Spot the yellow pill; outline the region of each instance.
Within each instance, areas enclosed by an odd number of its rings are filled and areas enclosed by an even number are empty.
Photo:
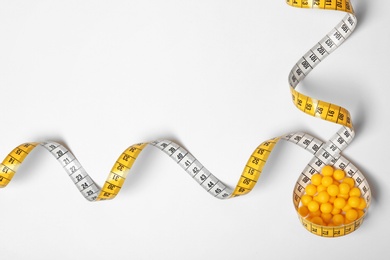
[[[309,209],[305,206],[301,206],[298,210],[299,213],[302,217],[306,217],[309,213]]]
[[[358,213],[355,209],[351,209],[347,211],[346,210],[345,218],[351,221],[353,221],[357,219],[358,217]]]
[[[307,206],[308,203],[313,200],[312,196],[306,194],[302,196],[301,201],[304,206]]]
[[[326,224],[329,224],[331,222],[333,215],[330,213],[323,213],[322,212],[321,217]]]
[[[315,195],[317,192],[317,188],[316,186],[312,184],[308,184],[305,189],[306,194],[310,195],[311,196]]]
[[[339,187],[337,185],[333,184],[332,184],[327,187],[327,191],[330,196],[337,196],[339,193]]]
[[[314,212],[310,212],[309,215],[310,217],[314,217],[319,216],[321,215],[321,211],[319,210],[318,210]]]
[[[309,202],[307,208],[308,206],[309,211],[311,212],[315,212],[319,210],[319,203],[313,200]]]
[[[313,217],[311,220],[312,223],[319,225],[324,225],[324,222],[320,216],[315,216],[317,217]]]
[[[326,191],[327,187],[326,187],[321,184],[317,186],[317,192]]]
[[[364,215],[364,211],[362,210],[357,210],[358,214],[358,218],[360,218]]]
[[[316,197],[318,202],[322,203],[326,203],[328,202],[330,197],[328,193],[325,191],[321,191],[321,193],[320,191]]]
[[[355,187],[354,186],[351,190],[350,188],[349,196],[361,197],[359,196],[361,196],[361,192],[359,188]]]
[[[344,178],[342,182],[345,183],[346,183],[351,187],[349,188],[353,188],[355,186],[355,182],[353,178],[347,177],[345,178]]]
[[[331,213],[333,209],[333,208],[332,204],[331,204],[327,202],[328,203],[325,203],[321,204],[320,209],[322,213]]]
[[[349,205],[353,208],[357,208],[359,205],[361,201],[360,202],[360,198],[356,197],[350,197],[348,200],[348,205]]]
[[[333,184],[333,178],[330,176],[324,176],[322,179],[321,184],[326,187],[331,186],[329,185]]]
[[[367,206],[367,203],[365,199],[364,198],[360,198],[360,202],[358,206],[356,207],[360,210],[364,210]]]
[[[341,213],[341,209],[334,207],[333,208],[333,209],[331,213],[332,215],[336,215]]]
[[[353,222],[354,221],[347,219],[345,216],[344,223],[345,224],[349,224]]]
[[[318,174],[314,174],[311,178],[311,183],[317,186],[321,184],[322,176],[323,175]]]
[[[344,171],[340,169],[336,169],[333,173],[333,177],[334,179],[339,181],[340,180],[344,179],[345,175],[345,172]]]
[[[353,208],[347,203],[342,209],[343,212],[347,212],[349,210]]]
[[[332,221],[335,226],[338,226],[344,224],[344,216],[340,214],[337,214],[333,216]]]
[[[334,201],[334,207],[338,209],[342,209],[347,203],[345,199],[343,198],[336,198]]]
[[[337,196],[337,197],[341,198],[345,198],[343,199],[347,200],[349,199],[349,195],[347,194],[343,194],[339,193]]]
[[[339,192],[342,194],[349,195],[350,188],[349,184],[345,183],[341,183],[339,186]]]
[[[323,167],[321,171],[322,175],[327,176],[332,176],[334,171],[333,167],[329,165],[327,165]]]

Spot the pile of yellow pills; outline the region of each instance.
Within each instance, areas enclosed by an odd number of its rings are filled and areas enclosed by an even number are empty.
[[[325,226],[339,226],[350,223],[362,217],[367,206],[367,202],[362,196],[361,190],[355,186],[355,182],[353,178],[347,177],[344,171],[340,169],[334,169],[331,165],[326,165],[321,169],[321,173],[317,173],[312,175],[310,183],[306,186],[304,195],[302,195],[298,212],[305,219],[315,224]]]

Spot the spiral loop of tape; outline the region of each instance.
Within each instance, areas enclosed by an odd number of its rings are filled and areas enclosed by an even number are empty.
[[[308,184],[312,175],[319,172],[324,165],[332,165],[336,168],[343,169],[349,177],[353,178],[367,203],[367,209],[371,199],[371,192],[368,182],[360,171],[348,160],[340,154],[351,142],[355,134],[349,112],[343,107],[309,97],[297,91],[296,87],[321,61],[337,48],[349,37],[356,27],[357,20],[349,0],[287,0],[287,4],[294,7],[303,8],[314,8],[336,10],[346,12],[345,17],[322,39],[305,54],[298,61],[293,67],[288,77],[293,102],[298,109],[307,114],[343,126],[328,141],[324,142],[306,133],[298,132],[288,134],[268,140],[260,144],[251,155],[234,190],[227,186],[202,165],[194,156],[181,146],[169,140],[158,140],[151,142],[135,144],[127,148],[119,157],[112,168],[103,186],[99,187],[87,173],[73,154],[62,145],[55,142],[27,143],[20,145],[10,152],[0,165],[0,187],[5,187],[11,180],[22,162],[33,149],[40,146],[48,150],[63,167],[83,196],[90,201],[96,201],[113,199],[119,192],[133,164],[143,149],[149,145],[156,147],[168,155],[178,164],[211,195],[220,199],[226,199],[246,194],[254,188],[271,153],[276,144],[281,140],[292,142],[314,155],[301,173],[296,183],[293,194],[293,201],[297,211],[305,188]],[[320,236],[333,237],[345,235],[354,231],[362,224],[365,214],[351,223],[342,226],[334,227],[323,226],[312,223],[298,214],[299,219],[304,227],[311,232]]]

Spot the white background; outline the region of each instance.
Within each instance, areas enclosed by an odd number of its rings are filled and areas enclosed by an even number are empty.
[[[338,126],[306,115],[295,108],[291,101],[287,78],[290,69],[299,58],[338,23],[345,14],[337,12],[291,8],[283,1],[227,0],[169,1],[25,1],[0,1],[0,68],[1,114],[0,154],[5,157],[13,148],[23,142],[53,140],[67,145],[99,185],[103,183],[116,159],[127,147],[135,143],[163,138],[172,139],[187,148],[215,175],[231,187],[235,185],[250,154],[261,142],[273,137],[295,131],[306,131],[326,141],[338,130]],[[115,259],[119,257],[130,259],[282,259],[336,259],[363,259],[375,255],[377,259],[388,259],[390,248],[386,240],[390,231],[389,218],[390,179],[387,155],[390,112],[388,108],[389,45],[390,1],[356,0],[353,4],[358,17],[358,28],[345,43],[313,71],[298,89],[305,94],[346,107],[351,113],[357,134],[355,140],[344,153],[365,175],[371,185],[373,200],[367,217],[361,228],[350,235],[334,239],[322,238],[309,233],[299,223],[292,201],[292,192],[297,177],[311,157],[307,152],[289,143],[279,144],[266,166],[257,186],[250,195],[225,201],[212,198],[166,155],[151,147],[145,150],[133,168],[121,192],[114,201],[89,203],[81,196],[59,164],[42,148],[36,149],[26,160],[9,186],[0,191],[0,259]]]

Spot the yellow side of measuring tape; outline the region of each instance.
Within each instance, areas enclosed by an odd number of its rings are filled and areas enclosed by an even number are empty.
[[[296,90],[296,86],[307,76],[309,72],[348,38],[356,26],[356,18],[349,0],[287,0],[287,4],[301,8],[317,8],[343,11],[347,13],[341,22],[329,33],[304,55],[294,66],[289,75],[289,81],[293,102],[298,109],[309,115],[341,125],[341,129],[327,142],[323,142],[312,136],[302,132],[292,133],[265,141],[258,146],[250,157],[235,188],[231,189],[212,174],[188,151],[174,142],[167,140],[160,140],[132,145],[121,154],[112,168],[104,185],[100,188],[87,173],[72,153],[62,145],[55,142],[27,143],[18,146],[4,159],[0,166],[0,187],[5,187],[11,180],[22,162],[35,147],[40,146],[48,150],[63,167],[85,198],[90,201],[96,201],[112,199],[118,194],[133,164],[141,152],[146,146],[151,145],[166,153],[214,197],[225,199],[247,194],[254,188],[273,149],[280,140],[285,140],[293,143],[312,153],[313,157],[301,173],[296,183],[293,194],[294,205],[297,211],[305,188],[309,183],[312,175],[320,172],[323,166],[328,165],[344,170],[348,176],[353,178],[367,203],[367,209],[370,203],[371,192],[368,184],[362,173],[349,161],[341,155],[341,151],[345,149],[352,140],[355,134],[349,112],[345,108],[301,94]],[[312,223],[298,214],[300,221],[306,229],[315,234],[326,237],[335,237],[351,233],[362,224],[365,214],[351,223],[335,227],[324,226]]]

